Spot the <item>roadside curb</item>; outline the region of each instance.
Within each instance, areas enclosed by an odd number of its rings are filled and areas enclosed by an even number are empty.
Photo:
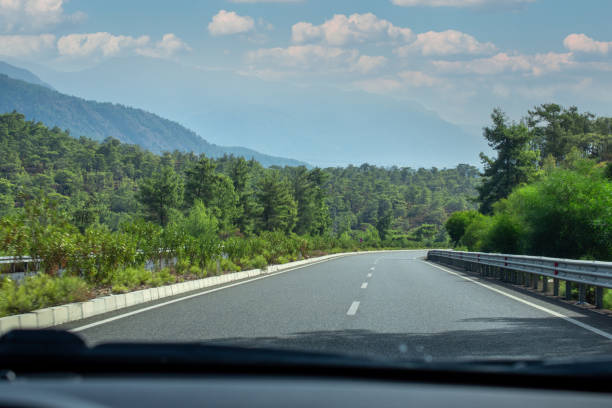
[[[121,294],[110,295],[92,299],[88,301],[67,304],[45,308],[22,314],[8,316],[0,318],[0,335],[14,329],[40,329],[47,328],[92,317],[106,313],[165,298],[199,290],[205,288],[269,274],[297,267],[341,257],[352,255],[392,252],[391,250],[383,250],[332,254],[278,265],[271,265],[263,269],[256,269],[182,282],[169,285],[140,290]]]

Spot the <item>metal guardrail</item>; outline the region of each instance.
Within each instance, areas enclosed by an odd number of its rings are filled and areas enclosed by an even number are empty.
[[[484,276],[495,277],[512,283],[541,288],[544,293],[548,291],[549,278],[553,279],[553,295],[559,296],[559,284],[561,280],[565,281],[566,291],[566,299],[571,299],[571,292],[572,284],[578,284],[578,303],[585,303],[589,285],[595,288],[595,303],[598,308],[603,307],[603,288],[612,288],[612,262],[588,261],[518,255],[498,254],[444,250],[429,250],[427,259],[437,262],[444,263],[463,268],[470,271],[477,272]]]

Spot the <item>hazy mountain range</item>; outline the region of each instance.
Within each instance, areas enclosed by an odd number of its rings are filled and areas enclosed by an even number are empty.
[[[415,102],[400,100],[358,91],[300,86],[284,82],[265,81],[256,77],[222,69],[196,68],[169,61],[127,57],[109,60],[94,67],[73,72],[62,72],[31,64],[27,66],[58,91],[88,99],[118,103],[123,106],[86,102],[88,118],[68,123],[57,109],[47,117],[37,116],[43,122],[54,120],[63,128],[68,127],[75,136],[83,134],[96,138],[112,135],[123,141],[135,143],[154,151],[171,149],[192,150],[216,156],[226,151],[239,155],[251,155],[265,164],[290,164],[294,162],[278,157],[289,157],[321,167],[363,163],[417,167],[453,167],[459,163],[479,164],[478,152],[489,150],[482,137],[443,120],[436,114]],[[248,146],[246,147],[277,157],[264,160],[254,152],[224,146]],[[0,106],[4,111],[16,102],[1,96]],[[84,106],[86,101],[77,98],[69,103]],[[152,112],[177,122],[170,122],[144,111]],[[108,127],[121,116],[121,126]],[[101,125],[97,119],[101,116],[110,121]],[[33,106],[24,99],[22,109]],[[127,104],[144,110],[127,108]],[[64,105],[69,100],[60,98]]]
[[[49,126],[57,126],[62,129],[68,129],[74,137],[86,136],[96,140],[102,140],[110,136],[127,143],[135,144],[154,152],[178,150],[205,154],[210,157],[219,157],[225,154],[231,154],[249,159],[254,158],[265,166],[278,165],[306,165],[306,163],[295,160],[266,155],[247,148],[220,146],[208,142],[192,131],[179,124],[143,110],[112,103],[101,103],[63,94],[54,90],[29,71],[19,69],[3,62],[0,66],[0,112],[10,112],[14,110],[24,114],[28,120],[40,121]]]

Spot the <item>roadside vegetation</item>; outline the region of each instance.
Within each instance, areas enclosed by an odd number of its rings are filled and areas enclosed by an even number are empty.
[[[43,274],[28,278],[21,285],[4,278],[0,284],[0,316],[107,293],[117,293],[228,272],[257,268],[335,252],[388,248],[415,248],[447,245],[449,239],[442,225],[451,212],[476,207],[468,199],[476,193],[479,172],[472,166],[460,165],[453,169],[384,168],[368,165],[324,169],[303,167],[265,168],[255,161],[229,156],[218,159],[176,151],[157,155],[110,138],[101,143],[82,137],[76,140],[66,131],[25,120],[20,113],[0,115],[0,253],[5,255],[30,256],[41,259]]]
[[[482,183],[478,188],[479,211],[460,211],[451,215],[444,224],[455,247],[474,251],[522,254],[577,259],[612,261],[612,151],[610,151],[612,122],[611,118],[597,118],[587,113],[579,113],[576,108],[565,109],[557,105],[544,105],[533,109],[521,123],[511,123],[500,110],[495,110],[492,115],[492,126],[485,128],[484,133],[490,145],[497,153],[496,159],[481,155],[485,169]]]
[[[485,170],[482,184],[479,188],[479,211],[470,210],[453,213],[446,222],[445,226],[456,248],[471,251],[516,254],[587,260],[612,261],[612,154],[610,150],[612,119],[595,117],[587,113],[579,113],[576,108],[565,109],[552,103],[535,108],[519,123],[510,123],[501,111],[495,110],[492,115],[492,126],[485,129],[484,134],[490,145],[498,153],[496,158],[482,157]],[[612,291],[606,290],[604,297],[604,308],[612,308]],[[572,296],[577,297],[577,288],[573,288]]]

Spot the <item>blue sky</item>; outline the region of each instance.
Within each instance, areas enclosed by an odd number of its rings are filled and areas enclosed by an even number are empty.
[[[168,78],[188,67],[201,72],[218,71],[293,89],[317,89],[324,93],[357,92],[402,103],[415,103],[436,114],[443,120],[475,134],[485,124],[493,107],[500,106],[517,120],[536,104],[554,101],[566,105],[573,104],[599,115],[610,115],[612,56],[612,3],[608,0],[571,1],[567,0],[282,0],[131,1],[0,0],[0,58],[43,72],[42,67],[58,72],[77,72],[137,56],[132,62],[147,70],[147,59],[167,62]],[[160,115],[173,116],[198,130],[198,122],[159,104],[150,104]],[[136,88],[115,92],[112,102],[144,103],[130,96],[140,91]],[[79,89],[69,88],[72,93],[93,97],[107,97],[100,88],[83,86]],[[253,99],[247,86],[239,99]],[[159,87],[173,87],[172,83],[160,78]],[[291,104],[289,97],[282,105]]]

